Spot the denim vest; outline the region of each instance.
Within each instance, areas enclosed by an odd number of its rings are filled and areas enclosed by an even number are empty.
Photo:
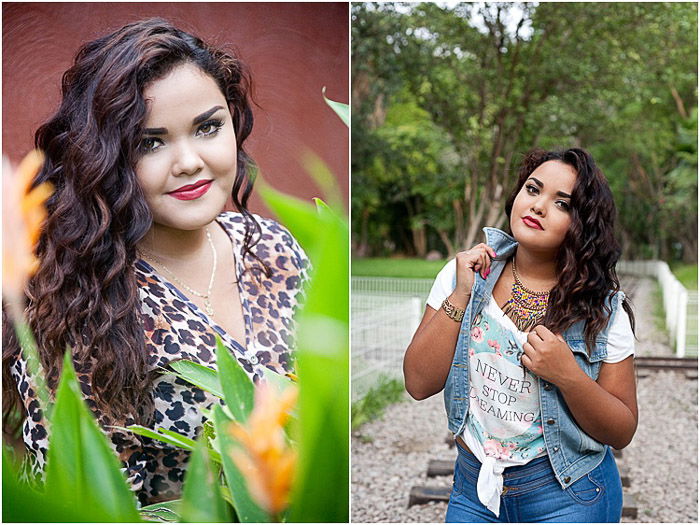
[[[608,447],[589,436],[577,425],[556,385],[538,378],[540,407],[545,444],[553,470],[562,488],[566,488],[598,466],[604,458]],[[469,348],[471,327],[475,317],[486,305],[508,258],[512,255],[518,244],[511,236],[497,229],[488,227],[483,230],[486,235],[486,243],[495,250],[497,257],[493,259],[489,275],[484,280],[477,272],[470,300],[466,308],[455,350],[453,361],[444,389],[444,398],[450,431],[457,435],[464,431],[469,407]],[[589,377],[596,380],[603,360],[607,355],[607,334],[610,323],[596,336],[595,347],[589,357],[584,337],[585,322],[579,321],[561,335],[573,352],[577,363]],[[614,300],[608,299],[612,310],[610,320],[614,318],[618,307],[625,295],[619,291]]]

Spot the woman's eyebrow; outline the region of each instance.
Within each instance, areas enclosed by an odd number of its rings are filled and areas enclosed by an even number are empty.
[[[197,116],[193,119],[193,125],[199,124],[200,123],[206,120],[210,117],[217,111],[221,109],[225,109],[222,106],[218,105],[219,106],[215,106],[201,114]]]
[[[196,125],[206,120],[214,114],[217,110],[226,109],[222,106],[218,105],[193,118],[193,125]],[[146,128],[143,130],[143,134],[148,135],[167,135],[168,132],[167,128],[162,127],[160,128]]]
[[[536,178],[531,176],[528,180],[532,180],[533,181],[541,188],[543,188],[544,184],[539,180]],[[556,195],[566,198],[571,198],[571,195],[561,191],[556,191]]]

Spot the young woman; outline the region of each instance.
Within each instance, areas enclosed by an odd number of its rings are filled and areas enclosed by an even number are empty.
[[[634,351],[633,316],[614,270],[621,251],[614,237],[615,204],[605,178],[588,153],[578,148],[559,152],[534,151],[527,155],[520,169],[516,186],[505,206],[512,236],[493,228],[484,228],[487,241],[459,254],[438,275],[429,296],[426,312],[403,359],[406,389],[415,399],[424,399],[444,389],[449,428],[455,435],[458,451],[453,488],[445,520],[451,522],[617,522],[621,519],[622,497],[621,482],[610,447],[623,448],[632,440],[638,422],[633,357]]]
[[[251,214],[246,208],[252,185],[244,143],[253,126],[249,76],[240,60],[161,20],[153,19],[130,24],[81,48],[72,67],[64,74],[61,109],[36,132],[36,145],[47,157],[36,182],[50,181],[56,189],[48,204],[48,217],[37,249],[41,265],[29,285],[27,316],[36,336],[51,388],[56,388],[65,347],[70,346],[83,393],[125,466],[129,482],[143,504],[177,498],[188,452],[109,427],[137,424],[169,429],[194,438],[204,422],[200,409],[212,406],[213,396],[163,371],[171,361],[184,358],[215,368],[215,338],[217,334],[252,378],[260,378],[265,367],[282,374],[292,371],[293,317],[307,273],[308,259],[293,237],[277,222]],[[48,441],[47,428],[10,323],[3,323],[3,413],[19,405],[26,415],[22,435],[38,470],[43,469]],[[238,212],[222,212],[230,197]]]

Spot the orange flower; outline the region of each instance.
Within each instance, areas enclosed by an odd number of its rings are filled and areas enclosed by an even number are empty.
[[[52,185],[45,182],[30,190],[31,185],[43,164],[44,156],[39,150],[32,150],[21,162],[14,173],[8,158],[3,158],[3,294],[15,312],[22,310],[24,289],[28,280],[37,270],[39,262],[34,253],[34,248],[40,236],[42,225],[46,217],[45,202],[53,192]]]
[[[266,383],[261,383],[256,387],[254,408],[245,424],[232,422],[229,427],[229,431],[242,447],[231,451],[231,456],[241,473],[245,476],[251,496],[261,507],[274,517],[287,507],[296,461],[296,451],[289,446],[283,428],[289,417],[289,411],[295,406],[298,393],[297,387],[293,385],[286,388],[280,395],[274,387]]]

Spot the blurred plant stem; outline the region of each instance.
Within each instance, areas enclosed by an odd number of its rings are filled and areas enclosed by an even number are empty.
[[[22,350],[28,366],[28,372],[35,386],[43,414],[49,419],[51,407],[45,374],[39,356],[36,342],[24,314],[26,285],[39,266],[39,262],[34,252],[46,214],[45,202],[53,192],[52,185],[45,182],[33,188],[32,185],[44,161],[43,153],[34,149],[20,163],[16,170],[13,170],[9,159],[3,155],[3,299],[8,309]]]

